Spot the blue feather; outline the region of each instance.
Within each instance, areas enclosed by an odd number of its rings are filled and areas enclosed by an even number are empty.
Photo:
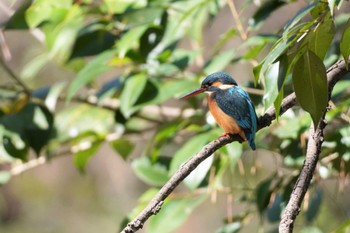
[[[250,146],[254,151],[256,148],[254,140],[257,127],[257,118],[254,106],[249,97],[248,93],[244,91],[244,90],[237,86],[233,86],[232,88],[224,90],[219,90],[215,96],[217,103],[221,110],[234,119],[244,132]]]

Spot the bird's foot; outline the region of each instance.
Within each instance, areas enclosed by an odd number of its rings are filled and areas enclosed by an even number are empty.
[[[223,137],[225,137],[229,139],[232,137],[232,134],[225,132],[220,135]]]
[[[239,134],[233,134],[225,132],[221,134],[221,137],[226,137],[227,139],[231,139],[236,140],[241,143],[245,141]]]

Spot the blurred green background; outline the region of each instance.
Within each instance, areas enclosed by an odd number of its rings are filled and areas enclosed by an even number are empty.
[[[340,1],[205,1],[193,0],[189,1],[47,0],[26,1],[2,0],[0,4],[0,36],[1,54],[0,77],[0,133],[1,137],[0,158],[0,232],[13,233],[26,232],[35,233],[118,232],[145,204],[181,163],[222,132],[207,113],[203,96],[185,102],[175,99],[200,84],[200,79],[215,71],[225,71],[233,75],[239,84],[247,90],[255,104],[259,116],[281,96],[285,96],[293,91],[291,74],[285,76],[284,88],[278,90],[274,86],[277,82],[278,68],[271,66],[259,77],[254,76],[253,69],[275,54],[274,46],[286,35],[292,42],[283,49],[285,55],[301,50],[300,44],[313,41],[312,32],[328,29],[330,22],[335,28],[329,43],[319,44],[329,51],[323,60],[326,68],[344,56],[349,28],[349,3]],[[149,221],[141,232],[215,232],[219,233],[248,232],[276,232],[281,212],[287,201],[304,159],[309,126],[312,121],[308,113],[299,107],[295,107],[257,135],[257,151],[252,153],[246,144],[233,143],[222,148],[170,196],[160,213]],[[350,147],[349,77],[345,77],[336,87],[332,97],[333,108],[326,117],[330,123],[325,132],[325,142],[312,184],[304,200],[301,212],[295,224],[295,232],[349,232],[350,201],[349,195]],[[286,29],[292,29],[289,36]]]

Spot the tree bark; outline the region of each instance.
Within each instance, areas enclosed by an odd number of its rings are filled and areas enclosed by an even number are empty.
[[[296,218],[299,213],[302,202],[311,182],[319,157],[321,151],[321,147],[324,140],[323,135],[323,131],[326,125],[325,116],[327,109],[325,109],[325,112],[320,120],[316,129],[314,128],[312,122],[311,124],[310,131],[307,148],[306,157],[300,173],[296,183],[291,194],[289,201],[282,215],[279,227],[279,233],[293,233],[294,223]],[[349,72],[346,67],[345,62],[342,60],[334,64],[331,68],[327,70],[328,92],[330,101],[333,88],[337,82]]]

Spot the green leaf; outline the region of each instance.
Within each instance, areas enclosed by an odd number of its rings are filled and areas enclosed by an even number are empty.
[[[123,20],[128,23],[129,27],[134,27],[140,25],[144,25],[151,26],[156,24],[160,21],[163,14],[166,13],[166,8],[157,6],[155,3],[153,8],[153,6],[143,6],[142,8],[134,9],[128,9],[123,16]],[[130,1],[136,3],[146,4],[146,1]],[[115,7],[119,8],[120,0],[117,0],[117,5],[116,3]]]
[[[150,58],[151,57],[150,53],[159,43],[164,35],[164,28],[160,26],[156,25],[156,26],[149,27],[143,34],[140,38],[139,51],[141,55],[141,56]]]
[[[183,224],[187,220],[194,209],[203,202],[207,199],[207,195],[191,196],[173,200],[166,201],[161,210],[158,214],[149,219],[149,223],[147,228],[147,232],[154,233],[168,233],[172,232]]]
[[[272,194],[271,188],[271,184],[274,178],[275,178],[273,175],[272,177],[265,180],[259,184],[256,190],[256,202],[258,209],[261,215],[264,212],[268,205]]]
[[[280,112],[280,108],[284,95],[284,84],[287,77],[290,73],[292,66],[293,65],[289,64],[288,56],[286,55],[282,55],[279,60],[279,64],[278,79],[277,84],[278,90],[278,94],[274,101],[274,106],[276,113],[276,119],[278,120]]]
[[[70,0],[64,0],[60,1],[52,0],[38,0],[33,2],[26,12],[26,18],[27,22],[31,28],[37,27],[38,25],[43,23],[47,21],[53,21],[60,22],[62,18],[58,18],[57,15],[60,11],[64,11],[72,7],[72,1]]]
[[[264,65],[266,61],[265,62],[265,58],[262,62],[253,68],[254,81],[254,85],[258,85],[256,84],[259,82],[261,75],[262,77],[262,72],[261,72]]]
[[[155,188],[151,188],[147,190],[138,198],[136,207],[128,214],[128,219],[131,220],[126,223],[126,224],[136,217],[149,203],[152,199],[159,191],[159,189]],[[124,224],[123,229],[125,226]]]
[[[327,14],[325,14],[321,16],[322,20],[321,22],[317,24],[315,29],[310,31],[304,38],[302,43],[301,43],[300,47],[303,47],[303,44],[306,44],[308,49],[312,51],[314,53],[322,60],[324,59],[329,49],[335,33],[334,24],[333,20],[328,10]],[[321,19],[316,19],[319,20]]]
[[[83,11],[79,5],[75,4],[68,8],[57,25],[53,24],[48,26],[43,29],[45,29],[46,41],[50,50],[49,54],[51,58],[53,58],[60,63],[65,62],[70,56],[77,36],[79,31],[83,26]]]
[[[43,54],[41,54],[35,57],[26,64],[21,71],[20,76],[22,78],[25,80],[28,79],[35,77],[44,66],[48,63],[49,59],[49,55],[45,53]]]
[[[194,9],[193,14],[192,12],[186,20],[187,21],[191,21],[191,30],[188,31],[188,33],[192,40],[193,40],[198,44],[202,44],[203,42],[203,31],[205,24],[207,21],[209,13],[208,10],[208,3],[210,3],[210,1],[199,1],[199,2],[198,6],[195,6]]]
[[[34,4],[33,4],[27,9],[26,14],[26,21],[31,29],[36,27],[43,22],[49,19],[53,9],[52,8],[51,4],[47,2],[46,5],[44,1],[38,1]]]
[[[180,18],[177,26],[178,27],[180,27],[181,24],[186,22],[191,21],[204,9],[205,9],[207,4],[208,4],[208,1],[185,1],[187,2],[182,2],[177,4],[178,9],[181,9],[182,7],[183,13]]]
[[[276,114],[276,120],[278,120],[280,115],[280,110],[283,98],[284,98],[284,90],[283,85],[281,89],[280,89],[278,94],[274,102],[274,106]]]
[[[243,46],[248,50],[246,54],[242,57],[247,60],[254,58],[252,59],[256,59],[259,54],[266,45],[270,43],[275,43],[278,39],[279,38],[275,35],[257,35],[249,37],[244,43]]]
[[[62,92],[63,88],[67,87],[66,86],[66,82],[60,82],[55,84],[50,87],[49,91],[45,99],[45,104],[48,109],[52,112],[56,111],[55,110],[56,104],[61,92]]]
[[[310,13],[311,15],[314,19],[318,19],[323,14],[330,14],[330,8],[328,2],[322,1],[318,1],[315,3],[317,3],[315,7],[312,9]]]
[[[114,51],[107,51],[98,55],[94,60],[89,63],[80,71],[76,77],[72,82],[68,88],[67,95],[67,100],[69,101],[76,93],[79,89],[95,80],[98,76],[105,72],[110,68],[109,63],[110,59],[114,56]]]
[[[233,28],[231,28],[224,33],[225,34],[220,35],[220,37],[218,41],[215,45],[213,51],[216,52],[221,50],[226,44],[229,41],[236,35],[237,35],[237,31]]]
[[[292,73],[294,87],[297,99],[301,106],[305,111],[309,112],[312,118],[313,122],[316,127],[328,103],[328,93],[327,80],[326,69],[322,61],[319,57],[312,52],[313,51],[308,50],[299,58],[294,67],[293,74]]]
[[[53,130],[53,116],[49,111],[48,109],[42,106],[38,106],[40,107],[35,108],[33,114],[33,123],[34,125],[26,127],[24,132],[29,143],[30,147],[32,147],[37,154],[38,155],[43,147],[47,144],[52,136]]]
[[[239,143],[232,143],[228,144],[224,147],[220,149],[225,149],[229,158],[229,162],[231,171],[233,171],[237,168],[237,164],[239,160],[241,157],[243,150],[243,145]]]
[[[347,146],[348,147],[350,147],[350,127],[344,127],[340,129],[339,132],[340,133],[342,137],[341,139],[341,143]]]
[[[118,14],[124,13],[128,10],[132,10],[130,9],[145,7],[145,1],[131,1],[109,0],[103,0],[103,4],[104,3],[108,13],[113,14],[111,13]],[[144,19],[143,17],[142,19]]]
[[[61,142],[74,138],[81,134],[85,132],[94,132],[101,135],[106,134],[111,130],[114,125],[114,114],[113,112],[96,106],[92,106],[87,104],[81,104],[68,107],[57,113],[55,117],[55,126],[57,130],[57,140]]]
[[[29,2],[28,4],[21,4],[21,6],[17,9],[16,10],[9,20],[9,21],[6,22],[5,26],[7,31],[9,29],[16,30],[20,30],[18,29],[24,30],[28,29],[28,23],[27,23],[25,18],[25,14],[27,10],[30,6]]]
[[[348,64],[350,56],[350,42],[349,44],[350,38],[350,18],[347,22],[341,38],[340,45],[340,50],[345,62],[347,67],[348,67]]]
[[[133,150],[135,146],[132,142],[126,139],[122,138],[116,140],[114,140],[110,142],[110,144],[115,151],[125,160],[130,154]]]
[[[319,228],[312,226],[306,226],[308,227],[304,227],[300,232],[301,233],[322,233],[324,232],[319,229]]]
[[[171,81],[163,83],[161,83],[161,85],[159,89],[159,93],[155,100],[151,103],[155,104],[160,103],[170,98],[176,97],[180,97],[179,96],[187,91],[193,90],[194,88],[198,87],[198,83],[193,81],[187,80],[179,80],[175,81]]]
[[[170,63],[165,63],[161,64],[160,68],[163,73],[167,75],[169,74],[169,68],[170,65],[176,67],[176,71],[187,69],[188,65],[192,64],[196,57],[198,56],[199,52],[198,50],[177,49],[173,51],[172,50],[171,48],[176,45],[173,44],[171,47],[166,50],[165,51],[162,55],[160,55],[159,59]],[[165,65],[166,67],[164,68],[168,68],[168,70],[167,70],[161,67]]]
[[[155,162],[158,158],[160,154],[163,145],[167,145],[167,142],[174,138],[177,135],[173,133],[178,131],[183,128],[183,126],[187,124],[187,122],[185,121],[174,121],[174,122],[163,124],[159,129],[153,139],[151,147],[152,147],[150,154],[151,160]]]
[[[186,185],[190,190],[194,190],[199,186],[206,176],[210,169],[214,159],[213,156],[211,156],[208,158],[200,164],[199,164],[197,168],[193,171],[185,178],[184,182]]]
[[[281,217],[282,207],[282,202],[281,204],[282,198],[280,194],[276,194],[273,203],[271,204],[267,210],[266,214],[268,219],[271,223],[279,221]]]
[[[73,160],[76,167],[80,172],[84,172],[88,161],[98,150],[100,147],[103,141],[98,139],[97,140],[91,141],[81,141],[80,144],[85,146],[81,146],[83,147],[87,147],[89,148],[84,148],[75,153],[73,157]]]
[[[220,71],[224,70],[226,67],[226,66],[230,64],[235,55],[235,50],[231,49],[223,52],[215,56],[213,60],[212,60],[206,64],[204,69],[204,73],[208,75],[209,74]]]
[[[265,109],[269,108],[273,103],[276,110],[276,115],[278,120],[281,102],[283,98],[283,89],[285,80],[287,76],[290,72],[292,66],[288,60],[288,56],[284,54],[284,55],[280,56],[276,62],[276,63],[272,64],[266,73],[264,80],[265,80],[265,92],[263,100]]]
[[[288,118],[284,116],[281,118],[281,122],[282,126],[277,128],[271,133],[281,139],[294,139],[296,140],[298,138],[299,132],[301,129],[302,125],[299,118],[295,117],[291,118]]]
[[[135,173],[141,180],[150,185],[158,186],[162,186],[163,185],[167,182],[169,178],[168,176],[168,172],[165,166],[161,164],[157,163],[152,164],[150,158],[145,156],[135,159],[132,163],[132,167]]]
[[[8,182],[11,178],[11,173],[8,171],[0,171],[0,187]]]
[[[93,22],[80,30],[77,36],[72,52],[70,59],[73,59],[78,57],[82,57],[96,55],[112,48],[119,36],[114,34],[108,30],[108,24],[103,22]]]
[[[332,93],[332,98],[336,98],[337,95],[340,95],[346,90],[350,87],[350,80],[342,79],[344,80],[339,80],[335,86],[334,87]]]
[[[153,104],[157,101],[157,96],[159,95],[160,91],[160,81],[154,78],[150,79],[147,79],[144,87],[141,91],[141,93],[138,97],[134,105],[131,110],[131,112],[135,112],[143,107],[148,105]]]
[[[265,93],[263,99],[264,106],[265,110],[271,106],[273,104],[279,93],[278,87],[279,67],[279,62],[275,62],[277,63],[272,64],[270,68],[266,74],[264,79],[265,85]]]
[[[20,111],[13,115],[6,115],[0,119],[5,128],[10,131],[15,132],[32,148],[38,155],[43,147],[47,144],[54,133],[54,129],[53,125],[54,121],[52,113],[44,106],[39,105],[32,103],[30,103],[23,107]],[[13,148],[9,143],[9,148]]]
[[[4,135],[2,139],[2,144],[5,150],[11,157],[16,158],[17,158],[23,161],[27,161],[28,157],[28,146],[18,137],[12,137],[6,136]],[[19,144],[18,142],[19,140]]]
[[[312,9],[317,5],[317,1],[316,1],[305,7],[300,10],[293,19],[289,21],[287,25],[286,25],[284,30],[285,30],[284,34],[288,34],[289,32],[290,31],[294,29],[294,25],[295,27],[305,16],[309,14]]]
[[[308,223],[312,222],[316,217],[318,213],[319,214],[320,207],[322,202],[323,195],[322,190],[316,190],[315,194],[312,196],[306,213],[305,217]]]
[[[285,4],[286,4],[286,2],[277,0],[271,0],[263,3],[263,5],[259,7],[257,11],[254,14],[252,18],[250,18],[249,22],[249,26],[256,31],[269,16],[271,14],[276,10]]]
[[[244,47],[253,47],[259,45],[265,45],[269,43],[273,43],[278,41],[279,37],[273,34],[259,34],[250,37],[243,43]]]
[[[70,55],[79,30],[83,25],[83,11],[79,4],[72,5],[72,1],[55,1],[49,0],[47,1],[35,1],[29,8],[26,13],[28,23],[31,28],[40,27],[43,32],[44,32],[46,45],[49,49],[49,59],[53,58],[60,63],[65,62]]]
[[[348,219],[348,220],[344,222],[334,231],[331,233],[348,233],[350,230],[350,219]]]
[[[146,86],[147,80],[148,80],[146,74],[142,73],[139,73],[129,77],[126,79],[124,87],[121,94],[120,101],[121,102],[120,109],[124,116],[124,117],[129,118],[130,116],[134,111],[133,107],[136,102],[139,98],[143,91]]]
[[[176,170],[180,167],[180,165],[186,161],[194,155],[210,140],[214,136],[210,133],[207,132],[202,134],[196,135],[185,143],[175,154],[172,160],[170,165],[170,169],[169,173],[170,175],[174,174]]]
[[[256,84],[259,80],[261,76],[265,75],[265,74],[269,68],[270,69],[272,65],[285,51],[292,42],[293,41],[282,37],[281,39],[276,42],[269,53],[265,58],[263,62],[261,62],[258,66],[254,67],[253,71],[255,76],[255,82]]]
[[[143,25],[131,29],[122,36],[121,39],[118,40],[116,44],[116,50],[119,58],[124,58],[124,57],[129,50],[132,49],[137,48],[139,45],[139,40],[140,38],[148,28],[147,25]]]
[[[225,225],[216,231],[214,232],[217,233],[237,233],[241,230],[242,226],[242,223],[238,222],[232,222],[234,223],[230,223]]]

